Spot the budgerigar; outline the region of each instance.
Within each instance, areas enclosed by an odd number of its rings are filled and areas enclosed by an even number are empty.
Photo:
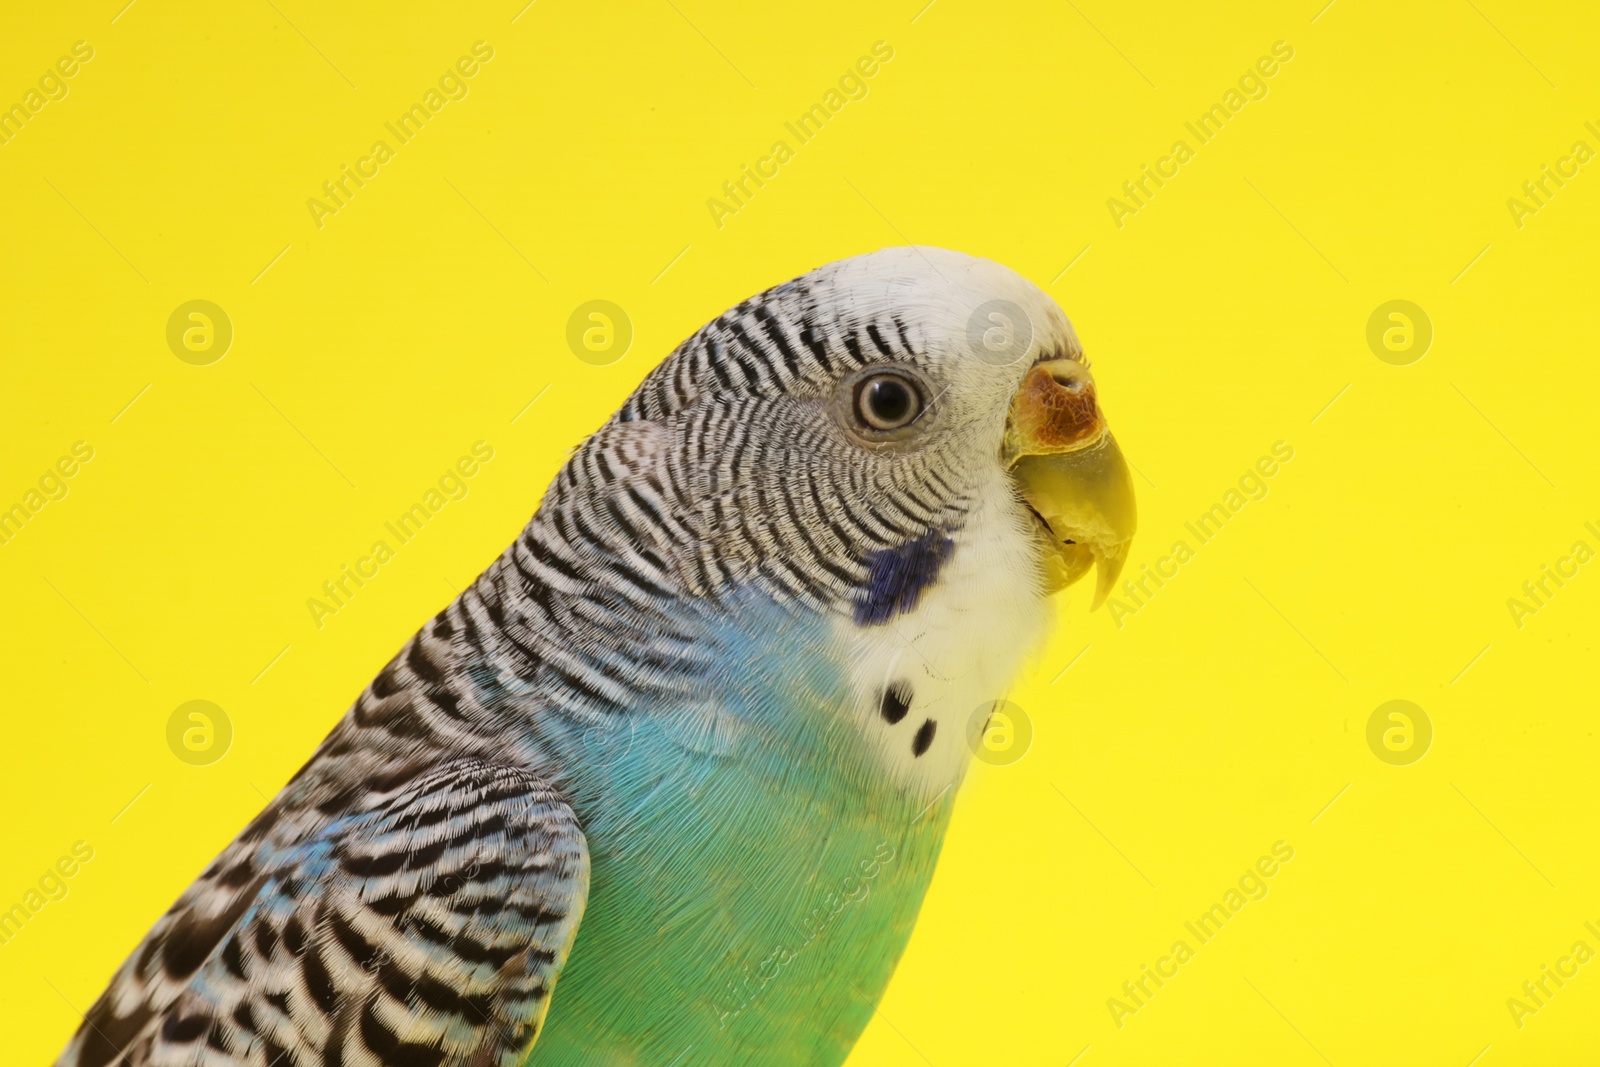
[[[1043,291],[996,263],[933,248],[895,248],[826,265],[723,312],[664,359],[609,421],[575,450],[517,540],[385,666],[298,774],[161,918],[113,978],[58,1062],[60,1066],[549,1067],[842,1064],[870,1018],[914,926],[983,717],[1042,643],[1054,614],[1049,595],[1098,564],[1101,598],[1120,570],[1135,523],[1132,487],[1071,324]]]

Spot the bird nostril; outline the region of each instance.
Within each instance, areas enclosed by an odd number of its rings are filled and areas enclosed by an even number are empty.
[[[1088,387],[1089,383],[1086,373],[1076,365],[1063,360],[1058,360],[1046,365],[1047,372],[1052,380],[1061,387],[1074,394],[1080,394]]]

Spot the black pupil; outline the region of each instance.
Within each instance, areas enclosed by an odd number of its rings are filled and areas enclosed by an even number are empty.
[[[870,410],[877,419],[887,423],[896,423],[907,417],[911,410],[912,398],[909,390],[905,384],[895,379],[880,379],[869,384],[867,398]]]

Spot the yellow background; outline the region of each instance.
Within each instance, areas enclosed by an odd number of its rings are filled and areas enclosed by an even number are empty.
[[[1048,288],[1079,328],[1120,441],[1139,470],[1141,528],[1130,571],[1155,560],[1277,440],[1293,445],[1293,461],[1121,629],[1073,590],[1048,653],[1014,694],[1037,734],[1017,764],[974,767],[916,936],[851,1065],[1256,1063],[1507,1065],[1592,1063],[1600,1027],[1600,964],[1591,963],[1519,1029],[1505,1002],[1599,923],[1594,659],[1600,567],[1590,563],[1519,629],[1505,603],[1600,522],[1595,456],[1594,251],[1600,184],[1593,162],[1519,229],[1505,203],[1600,121],[1593,9],[1472,2],[1175,4],[835,3],[795,10],[694,0],[337,7],[287,0],[10,5],[0,21],[0,104],[17,100],[79,39],[96,54],[0,153],[1,506],[10,507],[79,439],[96,454],[0,553],[4,729],[2,909],[81,839],[95,855],[0,953],[6,1062],[47,1063],[148,925],[299,765],[387,656],[512,539],[564,457],[674,345],[729,304],[827,260],[911,241],[997,258]],[[480,439],[495,455],[417,539],[319,630],[304,603]],[[321,230],[305,205],[479,39],[495,58]],[[880,39],[895,57],[721,229],[705,204]],[[1280,839],[1295,858],[1138,1013],[1115,1025],[1107,1004]],[[568,314],[595,297],[624,306],[637,335],[621,362],[594,368],[565,347]],[[164,739],[168,715],[191,698],[217,702],[234,724],[232,750],[210,767],[180,763]],[[1368,315],[1391,298],[1415,301],[1434,323],[1432,350],[1409,367],[1381,363],[1365,342]],[[192,298],[224,307],[236,336],[220,363],[188,366],[166,347],[167,317]],[[1387,766],[1366,746],[1367,717],[1391,698],[1417,702],[1436,732],[1420,763]],[[1295,57],[1203,148],[1184,130],[1280,39]],[[1196,156],[1119,230],[1105,202],[1182,137]]]

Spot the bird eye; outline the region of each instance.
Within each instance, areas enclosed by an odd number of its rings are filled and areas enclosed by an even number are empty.
[[[856,403],[857,415],[865,426],[875,431],[888,431],[903,427],[914,421],[922,412],[923,402],[918,390],[909,380],[899,374],[878,374],[861,381],[856,391]]]

